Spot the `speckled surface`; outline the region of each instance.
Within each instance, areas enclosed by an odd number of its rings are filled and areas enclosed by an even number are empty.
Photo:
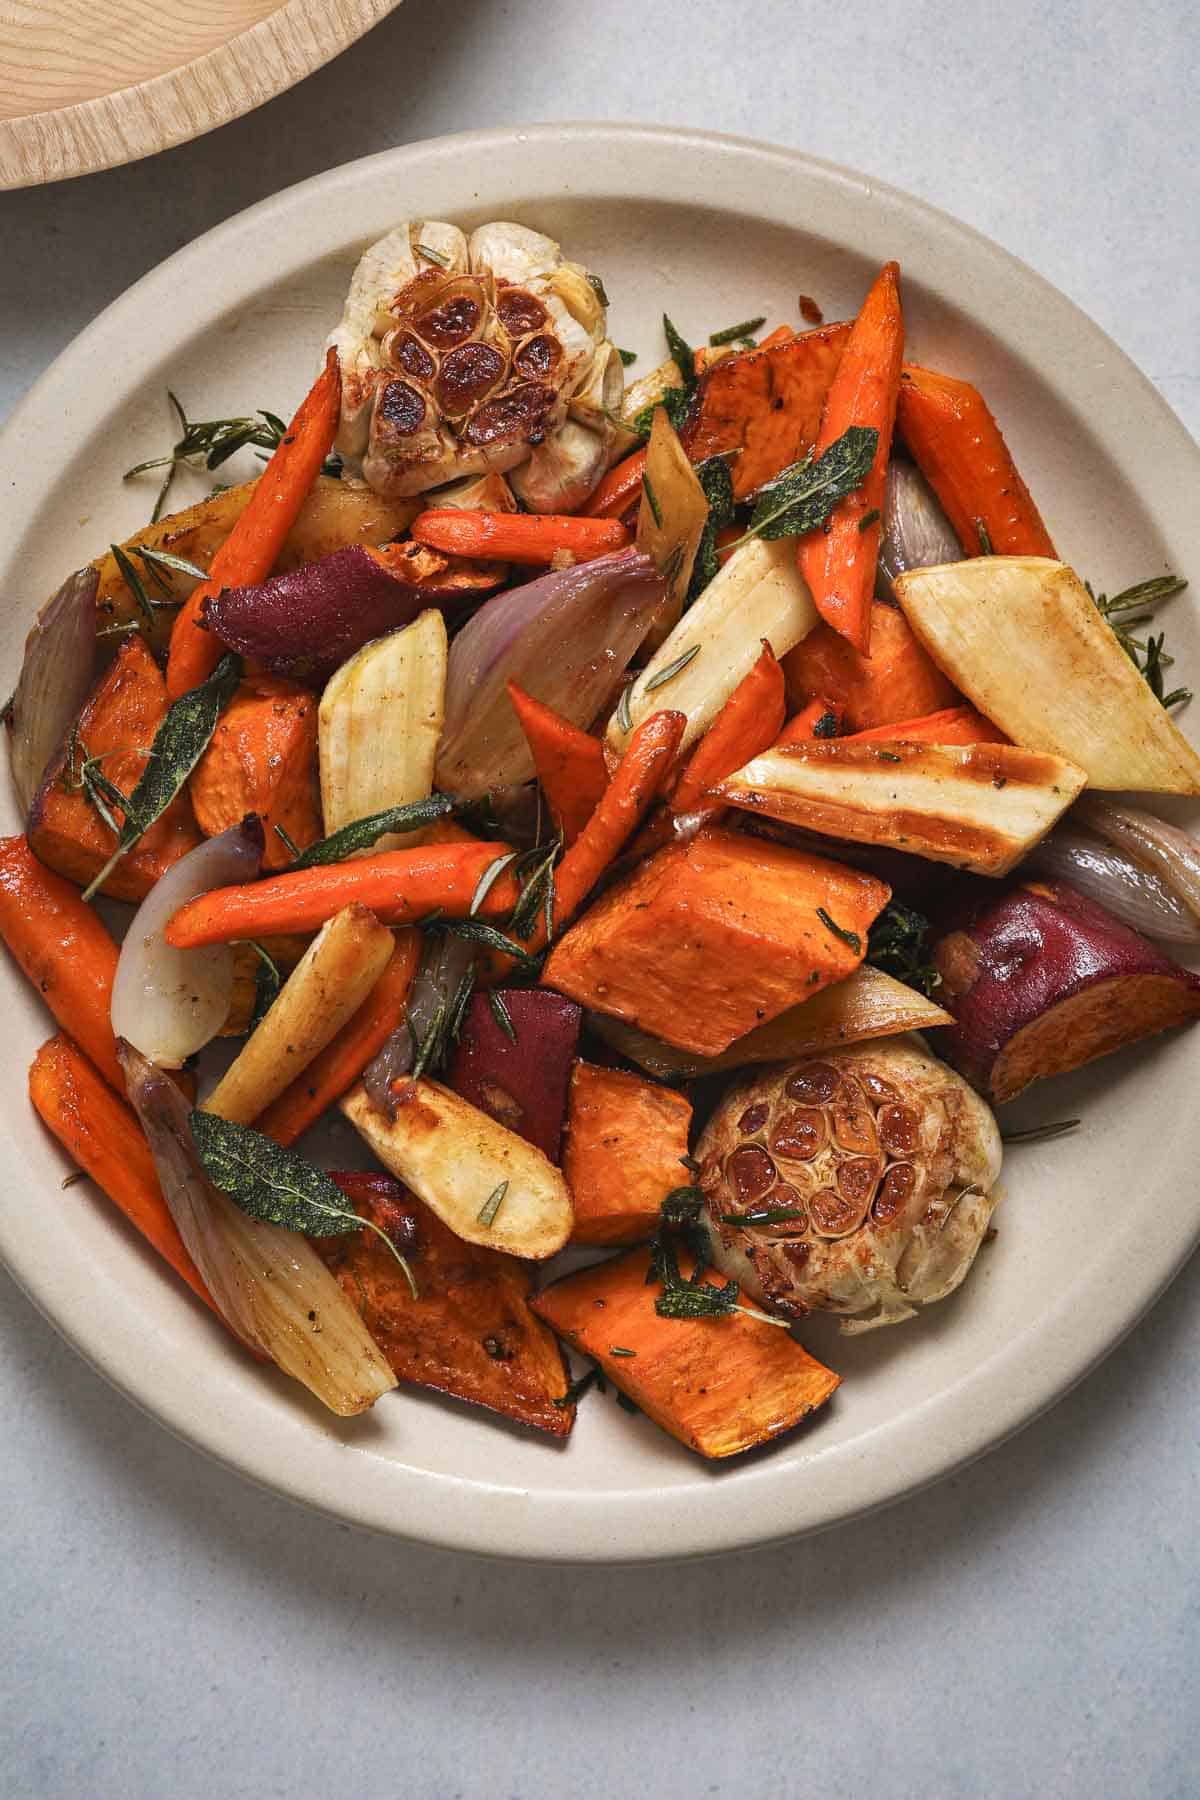
[[[95,1378],[6,1281],[0,1291],[1,1591],[7,1651],[0,1659],[0,1790],[13,1796],[248,1797],[397,1793],[442,1797],[716,1794],[1184,1796],[1196,1792],[1200,1587],[1195,1558],[1200,1271],[1194,1262],[1128,1342],[1054,1412],[970,1471],[885,1514],[792,1547],[705,1565],[623,1572],[490,1566],[357,1535],[264,1496],[177,1444]],[[351,156],[467,125],[583,115],[695,123],[791,143],[904,185],[994,235],[1087,307],[1197,429],[1195,33],[1184,4],[1058,6],[906,3],[827,16],[804,38],[794,6],[762,3],[750,14],[706,0],[563,9],[408,0],[400,13],[339,62],[254,116],[164,158],[52,190],[0,197],[0,405],[6,407],[104,302],[181,242],[270,191]]]

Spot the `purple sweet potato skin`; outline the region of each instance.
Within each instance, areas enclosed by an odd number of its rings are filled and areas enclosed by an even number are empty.
[[[360,546],[350,546],[254,586],[223,590],[207,604],[205,620],[229,647],[265,666],[270,672],[318,686],[365,643],[414,619],[426,603],[419,591],[392,575]]]
[[[995,898],[980,898],[949,923],[933,946],[933,958],[944,980],[937,996],[957,1021],[930,1034],[939,1053],[985,1094],[991,1093],[996,1062],[1017,1034],[1094,984],[1144,976],[1165,977],[1194,996],[1200,1012],[1200,977],[1171,960],[1156,946],[1065,883],[1044,883],[1016,885]],[[1068,1043],[1063,1045],[1063,1069],[1077,1066]],[[1130,1040],[1143,1033],[1131,1029]]]
[[[551,1161],[558,1163],[570,1080],[581,1024],[581,1008],[574,1002],[548,988],[497,990],[517,1036],[513,1043],[495,1018],[488,996],[476,993],[468,1009],[447,1083],[459,1095],[541,1149]]]

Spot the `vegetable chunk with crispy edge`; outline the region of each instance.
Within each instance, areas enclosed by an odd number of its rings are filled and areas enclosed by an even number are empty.
[[[558,1162],[569,1083],[581,1024],[581,1011],[576,1003],[546,989],[514,988],[476,994],[467,1008],[446,1082],[458,1095],[537,1147],[553,1162]]]
[[[656,1423],[689,1448],[710,1459],[727,1458],[780,1436],[829,1399],[841,1378],[814,1359],[784,1330],[738,1311],[716,1319],[685,1320],[658,1317],[654,1307],[656,1288],[647,1285],[650,1250],[638,1249],[558,1282],[537,1295],[532,1307],[569,1345],[598,1362],[605,1375]],[[681,1272],[694,1268],[690,1257],[680,1256]]]
[[[823,406],[851,330],[849,322],[839,322],[793,336],[789,340],[722,358],[702,373],[692,413],[682,435],[691,461],[700,462],[714,455],[736,452],[731,464],[734,497],[743,500],[812,448],[819,432]]]
[[[395,1242],[411,1265],[420,1295],[416,1299],[393,1256],[373,1232],[365,1230],[316,1241],[316,1248],[364,1322],[399,1381],[431,1388],[496,1412],[523,1425],[561,1437],[570,1434],[575,1407],[555,1404],[568,1392],[563,1357],[551,1330],[528,1309],[533,1280],[518,1259],[462,1242],[424,1205],[389,1176],[338,1172],[333,1178],[360,1212]]]
[[[317,707],[314,695],[289,681],[260,676],[242,685],[225,711],[191,777],[191,795],[197,823],[206,836],[215,836],[252,812],[261,816],[265,835],[264,870],[279,870],[294,860],[282,833],[301,851],[322,836],[316,788]]]
[[[690,842],[662,849],[599,900],[556,944],[545,967],[545,982],[594,1009],[624,1019],[665,1040],[704,1055],[716,1055],[759,1024],[849,973],[862,961],[869,927],[891,894],[886,884],[818,856],[710,827]]]
[[[108,862],[118,839],[79,781],[85,760],[96,757],[101,774],[124,794],[130,795],[143,774],[154,739],[169,710],[165,682],[147,646],[137,637],[123,644],[82,711],[76,730],[50,764],[31,808],[28,835],[31,847],[41,861],[82,886],[90,882]],[[171,865],[200,842],[188,796],[182,791],[107,877],[101,890],[110,897],[140,902]],[[110,807],[113,817],[123,822],[124,812],[115,802]]]
[[[682,1159],[687,1155],[692,1106],[682,1095],[623,1071],[578,1061],[572,1073],[562,1167],[573,1196],[576,1217],[571,1240],[577,1244],[614,1245],[635,1243],[652,1235],[665,1197],[686,1180]]]

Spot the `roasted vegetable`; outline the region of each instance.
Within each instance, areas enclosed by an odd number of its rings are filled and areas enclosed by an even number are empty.
[[[279,870],[323,835],[316,785],[317,707],[308,690],[277,678],[261,676],[243,684],[222,715],[190,779],[190,793],[198,826],[210,838],[235,826],[250,813],[260,817],[265,835],[264,869]]]
[[[95,596],[98,582],[94,568],[73,573],[39,613],[27,637],[20,674],[6,712],[11,773],[22,813],[26,814],[54,753],[59,749],[92,688],[95,657]]]
[[[794,336],[782,342],[732,354],[704,370],[683,436],[693,463],[734,451],[731,468],[735,498],[744,499],[810,450],[817,438],[824,402],[850,333],[849,323],[837,323]]]
[[[1031,556],[986,556],[945,567],[911,572],[898,578],[896,592],[913,629],[931,654],[981,712],[1018,744],[1067,758],[1083,769],[1092,788],[1200,794],[1200,756],[1181,734],[1134,665],[1073,570],[1062,564]]]
[[[723,1459],[777,1438],[826,1401],[839,1383],[839,1377],[812,1358],[788,1333],[736,1310],[718,1318],[661,1318],[655,1313],[653,1288],[647,1285],[651,1252],[639,1248],[559,1281],[538,1295],[532,1307],[569,1345],[598,1362],[605,1375],[642,1411],[685,1446],[710,1459]],[[684,1255],[680,1268],[690,1273],[695,1265]]]
[[[878,602],[872,608],[871,655],[863,658],[843,637],[822,623],[783,659],[790,698],[798,709],[816,696],[834,706],[843,717],[843,731],[853,733],[930,714],[954,706],[962,698],[922,648],[902,612]]]
[[[411,1266],[419,1292],[416,1298],[387,1245],[370,1229],[319,1240],[315,1246],[401,1383],[431,1388],[498,1413],[528,1427],[565,1438],[574,1422],[574,1406],[560,1404],[568,1390],[563,1357],[551,1331],[528,1310],[532,1283],[527,1267],[514,1258],[464,1243],[390,1176],[336,1172],[333,1178],[360,1212],[396,1243]]]
[[[946,745],[842,739],[793,744],[764,754],[714,788],[714,794],[735,807],[853,842],[894,845],[909,853],[982,874],[1003,875],[1047,832],[1084,786],[1084,773],[1065,760],[1003,744]]]
[[[457,1236],[468,1242],[533,1260],[544,1260],[563,1247],[569,1235],[572,1221],[571,1197],[560,1173],[537,1148],[436,1081],[403,1079],[394,1085],[395,1114],[389,1121],[375,1109],[361,1083],[341,1100],[341,1110],[383,1164],[418,1195]]]
[[[607,785],[607,770],[600,741],[525,692],[512,680],[507,685],[509,697],[520,723],[555,828],[563,837],[566,846],[574,842],[588,822]]]
[[[993,1102],[1009,1101],[1035,1080],[1069,1071],[1158,1032],[1200,1017],[1200,977],[1175,963],[1144,938],[1063,883],[1028,882],[993,898],[980,898],[934,945],[934,959],[942,977],[942,992],[955,1021],[934,1039],[941,1053]]]
[[[687,1156],[692,1107],[682,1095],[623,1071],[578,1061],[572,1071],[562,1170],[571,1189],[575,1212],[572,1243],[596,1245],[632,1244],[650,1237],[658,1223],[661,1206],[668,1193],[686,1183],[685,1160]]]
[[[654,411],[644,471],[637,527],[637,547],[651,558],[668,588],[664,604],[653,625],[649,643],[653,649],[663,642],[677,623],[687,594],[700,541],[709,513],[709,503],[678,436],[664,409]]]
[[[332,676],[322,695],[319,712],[320,782],[325,831],[330,834],[355,821],[426,797],[432,792],[434,764],[443,722],[448,645],[442,614],[430,608],[409,625],[365,646]],[[384,835],[372,848],[376,851],[415,846],[422,840],[419,833]]]
[[[621,396],[621,362],[605,335],[604,306],[583,268],[565,261],[556,242],[520,225],[502,222],[481,226],[468,240],[453,224],[407,220],[366,251],[354,274],[341,323],[331,338],[343,371],[343,410],[337,449],[378,493],[416,495],[460,476],[507,471],[522,500],[533,512],[572,511],[585,500],[604,472],[615,430],[609,419]]]
[[[118,835],[106,821],[105,811],[120,824],[125,812],[102,791],[97,806],[94,785],[87,779],[93,762],[104,779],[128,797],[147,766],[148,754],[169,707],[163,677],[143,640],[134,638],[122,644],[113,663],[91,695],[58,755],[49,764],[29,814],[29,844],[42,862],[81,885],[89,882],[109,863]],[[105,878],[102,891],[113,898],[140,901],[168,867],[200,842],[188,796],[182,791]]]
[[[987,1107],[952,1071],[908,1041],[890,1040],[863,1049],[831,1051],[819,1060],[778,1066],[744,1079],[727,1092],[696,1147],[715,1265],[748,1293],[793,1319],[815,1309],[843,1315],[843,1329],[856,1332],[900,1322],[956,1289],[971,1266],[992,1213],[1002,1154],[998,1129]]]
[[[552,1163],[558,1161],[570,1077],[582,1016],[578,1004],[546,989],[492,989],[488,994],[476,993],[467,1011],[447,1078],[448,1085],[465,1100],[539,1148]]]
[[[881,883],[820,858],[709,827],[691,841],[661,850],[601,897],[551,950],[544,979],[590,1008],[613,1015],[702,1056],[715,1056],[752,1028],[849,973],[862,961],[868,927],[887,901],[889,890]]]

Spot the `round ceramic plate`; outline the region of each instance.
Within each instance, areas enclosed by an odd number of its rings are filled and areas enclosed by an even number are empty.
[[[403,216],[519,219],[554,235],[605,278],[614,340],[639,352],[643,369],[661,359],[663,309],[694,337],[752,313],[796,323],[798,295],[814,295],[830,319],[851,313],[885,258],[901,260],[912,355],[977,381],[992,403],[1066,558],[1109,590],[1167,568],[1200,570],[1200,453],[1150,384],[1082,313],[1011,256],[912,198],[800,155],[704,134],[601,125],[471,134],[395,151],[331,172],[232,219],[141,281],[88,328],[33,390],[0,439],[0,567],[7,604],[0,627],[0,672],[10,687],[34,606],[75,566],[146,519],[153,487],[121,482],[122,470],[169,442],[168,383],[196,418],[291,407],[308,384],[359,249]],[[0,1105],[4,1153],[0,1248],[23,1287],[96,1368],[176,1432],[263,1484],[352,1522],[441,1545],[530,1558],[620,1560],[722,1551],[823,1527],[914,1490],[985,1450],[1050,1404],[1117,1342],[1180,1266],[1200,1231],[1196,1168],[1195,1040],[1180,1034],[1034,1091],[1015,1120],[1084,1116],[1074,1138],[1010,1152],[997,1231],[962,1291],[918,1322],[852,1341],[816,1320],[805,1340],[845,1376],[834,1402],[804,1429],[739,1463],[711,1468],[609,1398],[590,1396],[564,1449],[417,1390],[389,1397],[362,1420],[343,1425],[241,1355],[86,1184],[59,1191],[65,1162],[30,1114],[22,1073],[48,1024],[36,997],[5,965],[1,971],[11,1053]],[[1186,598],[1169,614],[1182,677],[1200,674],[1200,634]],[[5,786],[5,830],[18,826]]]

